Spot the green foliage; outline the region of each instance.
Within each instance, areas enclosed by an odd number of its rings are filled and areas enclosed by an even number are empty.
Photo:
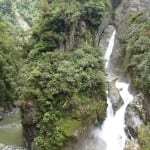
[[[23,57],[25,57],[27,53],[27,51],[22,49],[22,45],[24,45],[24,41],[25,34],[20,27],[17,22],[16,19],[14,12],[14,5],[16,1],[6,0],[0,0],[0,8],[1,6],[0,13],[0,60],[0,88],[1,92],[0,97],[0,105],[6,106],[8,101],[12,101],[14,99],[15,93],[16,81],[17,79],[18,69],[22,66],[23,62]]]
[[[19,12],[26,22],[28,22],[30,26],[32,26],[34,22],[39,15],[38,7],[37,3],[41,1],[39,0],[24,0],[26,1],[22,0],[12,0],[13,6],[15,11],[16,10]]]
[[[103,18],[106,14],[106,11],[108,6],[108,2],[105,0],[98,1],[98,0],[83,2],[74,0],[62,1],[64,0],[60,0],[56,1],[42,1],[41,4],[41,11],[42,11],[40,19],[38,21],[38,26],[33,29],[33,36],[36,41],[35,49],[40,52],[53,51],[61,47],[61,45],[64,45],[64,49],[68,49],[66,47],[72,43],[72,45],[69,49],[69,50],[73,48],[75,46],[82,43],[82,41],[86,41],[87,39],[87,33],[90,33],[90,35],[93,35],[94,30],[100,25]],[[93,37],[88,37],[90,42],[91,41],[93,40]],[[83,28],[83,23],[85,24]],[[86,30],[87,32],[84,31]]]
[[[14,23],[12,9],[12,4],[11,0],[7,0],[3,1],[5,0],[0,0],[0,20],[3,20],[3,22],[8,22],[9,20],[9,23]]]
[[[4,103],[11,100],[11,96],[10,96],[12,91],[11,90],[10,84],[9,81],[10,69],[11,63],[12,61],[10,60],[9,53],[9,40],[7,32],[7,28],[5,24],[2,22],[0,22],[0,105],[3,105],[4,107]]]
[[[142,125],[139,131],[138,139],[142,150],[149,150],[150,146],[150,141],[149,143],[150,139],[150,124],[149,123],[146,125]]]
[[[103,118],[106,107],[106,98],[104,81],[105,81],[102,55],[99,49],[95,47],[95,30],[100,24],[104,16],[108,6],[108,1],[104,0],[90,0],[86,1],[82,0],[59,0],[55,1],[49,0],[38,1],[32,0],[6,0],[8,1],[0,0],[0,3],[3,9],[0,10],[1,18],[7,25],[0,23],[0,76],[0,100],[13,100],[15,92],[15,97],[23,105],[29,101],[36,101],[37,105],[34,121],[37,126],[38,132],[34,141],[38,150],[57,150],[64,144],[73,131],[80,127],[82,123],[87,121],[97,113]],[[28,43],[30,44],[26,44],[26,33],[21,30],[16,20],[15,11],[19,12],[24,19],[32,25],[35,19],[39,14],[36,8],[40,9],[40,16],[33,29],[32,37]],[[22,60],[28,56],[27,60]],[[6,26],[8,26],[8,31]]]
[[[122,56],[125,55],[125,58],[123,64],[125,70],[130,72],[133,85],[139,90],[143,91],[146,96],[148,96],[150,93],[149,88],[150,90],[150,52],[149,50],[150,44],[149,40],[150,36],[150,21],[147,17],[149,13],[149,11],[144,11],[146,12],[141,12],[135,13],[131,16],[129,18],[129,27],[125,35],[124,34],[124,38],[126,42],[125,44],[122,44]]]
[[[105,15],[106,9],[106,5],[107,5],[106,1],[89,1],[84,4],[84,8],[82,14],[83,20],[84,20],[92,26],[94,27],[98,27],[101,23],[102,19]]]
[[[142,16],[142,13],[140,11],[139,13],[135,13],[130,16],[129,18],[129,22],[133,23],[141,14]]]
[[[82,46],[78,48],[68,52],[63,52],[57,51],[44,53],[34,58],[35,60],[29,58],[28,62],[21,71],[20,78],[17,90],[19,95],[18,96],[21,101],[35,100],[38,102],[37,113],[35,121],[39,130],[37,138],[34,140],[38,148],[46,150],[51,149],[58,149],[64,142],[69,134],[82,122],[82,118],[86,118],[92,114],[96,109],[100,109],[101,113],[104,113],[104,109],[100,108],[106,106],[104,101],[105,97],[104,72],[102,56],[99,49],[85,46]],[[64,118],[64,122],[69,119],[78,123],[70,126],[69,127],[70,129],[67,134],[65,127],[69,124],[60,123],[60,118]],[[81,120],[79,124],[77,120]]]

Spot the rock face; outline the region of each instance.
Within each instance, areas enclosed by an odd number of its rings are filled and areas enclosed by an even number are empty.
[[[120,44],[123,44],[127,41],[123,41],[122,37],[124,36],[124,31],[125,33],[127,29],[128,31],[128,17],[133,13],[142,11],[147,9],[150,8],[150,1],[148,0],[122,0],[122,3],[116,9],[115,14],[116,12],[115,19],[116,23],[119,27],[117,34],[117,37],[116,48],[113,54],[113,62],[115,63],[116,60],[120,57],[122,57],[121,51]],[[135,116],[135,118],[138,118],[137,116],[139,115],[141,120],[142,119],[144,119],[144,121],[149,120],[150,120],[150,103],[148,99],[149,96],[144,95],[141,99],[135,101],[137,102],[130,104],[127,111],[129,113],[125,114],[128,116],[128,120],[130,120],[126,123],[128,124],[135,124],[136,121],[140,119],[138,119],[133,119],[134,117],[132,117],[130,116]],[[131,81],[135,83],[135,82],[140,83],[138,82],[139,78],[136,76],[136,72],[135,71],[135,75],[133,71],[128,70],[131,77]],[[141,108],[143,104],[144,105],[142,109],[144,109],[147,111],[140,110],[136,103],[140,102]],[[135,86],[137,85],[133,85],[137,90],[141,91],[143,90],[139,90],[138,87]],[[149,18],[148,16],[147,14],[147,18]],[[121,62],[121,58],[119,61]],[[124,54],[127,55],[129,54]],[[116,71],[118,71],[117,69]],[[132,115],[131,113],[132,111]],[[132,123],[131,122],[132,119],[132,122]],[[147,115],[144,115],[145,114]]]
[[[115,20],[118,27],[116,38],[116,47],[112,54],[113,56],[113,63],[119,62],[118,64],[121,66],[120,64],[122,63],[125,56],[126,55],[128,55],[126,51],[123,56],[121,53],[122,50],[121,45],[126,44],[126,42],[123,38],[125,34],[129,27],[129,22],[128,24],[129,18],[128,18],[132,13],[136,13],[147,9],[150,8],[150,1],[148,0],[122,0],[122,3],[116,8],[115,15]],[[138,132],[138,127],[144,122],[142,121],[147,122],[149,119],[150,121],[150,103],[146,95],[144,95],[139,91],[143,91],[137,88],[138,92],[138,94],[136,93],[135,99],[132,103],[131,102],[127,108],[126,115],[125,119],[127,127],[126,132],[129,139],[136,138],[137,138]],[[128,140],[126,144],[125,150],[140,150],[140,148],[137,140]],[[133,73],[128,71],[128,74],[129,72],[131,79],[131,83],[132,81],[133,80],[139,80],[139,78],[135,79],[136,76],[132,76]],[[119,70],[116,69],[115,71],[121,73],[124,71],[124,72],[126,71],[122,69],[123,67]],[[122,60],[117,60],[120,58],[122,58]],[[137,87],[133,84],[134,87],[136,88]],[[137,84],[139,83],[138,81]],[[132,134],[132,138],[131,136]]]
[[[111,96],[112,106],[115,113],[123,104],[123,101],[120,95],[118,90],[115,86],[115,81],[114,79],[111,83],[110,81],[109,87],[110,88],[108,88],[110,92],[109,92]]]
[[[104,54],[105,52],[109,42],[109,38],[110,38],[112,31],[113,33],[114,27],[111,25],[106,25],[108,24],[108,20],[104,21],[105,26],[104,24],[103,26],[105,27],[99,27],[99,31],[98,32],[101,32],[97,34],[100,38],[100,34],[101,33],[102,35],[101,31],[102,33],[103,31],[103,36],[101,36],[101,38],[99,42],[97,41],[100,47],[102,48]]]
[[[127,108],[126,115],[125,121],[126,119],[126,124],[131,127],[136,127],[140,125],[142,125],[140,124],[144,121],[146,121],[145,110],[144,110],[142,102],[144,98],[142,93],[139,93],[135,98],[135,99],[132,103],[131,102]]]
[[[149,97],[145,97],[143,103],[146,111],[145,112],[146,117],[145,115],[145,117],[146,121],[150,121],[150,104]]]
[[[21,107],[22,120],[23,132],[26,142],[26,148],[27,146],[28,150],[32,150],[34,149],[33,142],[34,138],[36,134],[36,126],[33,120],[34,120],[34,109],[36,105],[34,101],[29,101],[28,103]]]
[[[116,10],[116,15],[115,17],[116,23],[120,25],[123,24],[123,23],[131,13],[136,12],[138,12],[150,7],[150,1],[148,0],[122,0],[122,2]]]
[[[70,25],[70,29],[68,33],[69,35],[68,37],[64,42],[60,43],[59,49],[62,51],[68,51],[72,49],[76,43],[77,39],[76,40],[76,35],[74,35],[78,32],[84,34],[88,29],[87,25],[85,21],[81,20],[82,21],[77,21],[73,23]],[[86,39],[84,39],[85,41],[86,40],[86,43],[91,43],[91,44],[93,43],[93,39],[90,37],[89,37]],[[84,40],[81,39],[80,39],[80,40]]]

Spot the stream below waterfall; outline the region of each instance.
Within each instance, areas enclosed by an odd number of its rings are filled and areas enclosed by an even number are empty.
[[[24,140],[22,127],[21,122],[20,111],[18,109],[14,109],[13,112],[10,113],[9,112],[7,117],[4,117],[4,119],[0,121],[0,150],[26,150],[26,148],[24,146]],[[30,27],[26,21],[23,18],[17,10],[14,10],[15,16],[19,26],[26,32],[30,29]],[[30,36],[29,35],[25,37],[25,39],[29,39]]]
[[[0,150],[27,150],[24,147],[23,136],[22,132],[22,128],[20,114],[19,110],[15,109],[17,110],[15,110],[11,113],[7,114],[9,115],[5,117],[4,118],[1,122],[0,120]]]

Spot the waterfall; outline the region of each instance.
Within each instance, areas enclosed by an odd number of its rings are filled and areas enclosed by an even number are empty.
[[[120,95],[124,103],[123,104],[116,112],[113,109],[113,105],[111,92],[111,88],[108,87],[108,90],[106,91],[107,95],[107,105],[108,103],[107,110],[107,115],[105,120],[101,126],[98,125],[93,128],[92,129],[88,135],[81,138],[78,142],[64,150],[123,150],[125,146],[125,144],[127,137],[125,133],[125,115],[126,109],[129,103],[133,101],[133,95],[129,92],[129,88],[130,84],[123,81],[118,76],[114,74],[109,66],[112,66],[110,61],[111,55],[113,51],[115,39],[116,31],[113,31],[113,32],[109,40],[109,43],[104,57],[106,61],[105,66],[105,71],[106,71],[109,78],[115,79],[117,76],[117,80],[115,82],[116,89],[118,89]]]
[[[126,108],[128,105],[133,99],[133,95],[129,92],[128,87],[129,89],[129,84],[124,82],[119,79],[118,78],[115,85],[118,90],[120,95],[123,100],[124,103],[118,111],[114,114],[112,106],[111,97],[109,90],[105,92],[107,92],[107,105],[108,103],[107,112],[107,116],[102,126],[100,133],[101,138],[103,139],[106,144],[106,150],[123,150],[125,145],[126,138],[127,138],[124,130],[125,128],[125,116]],[[110,70],[109,72],[109,68],[110,58],[113,50],[115,39],[115,37],[116,31],[114,31],[109,41],[109,44],[104,57],[106,59],[105,68],[106,71],[109,76],[112,76]]]
[[[104,57],[106,61],[105,65],[105,69],[108,69],[108,65],[110,61],[110,57],[112,53],[114,45],[115,37],[116,31],[114,30],[112,35],[109,41],[109,45],[108,46]]]

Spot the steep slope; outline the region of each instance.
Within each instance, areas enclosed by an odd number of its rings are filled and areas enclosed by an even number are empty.
[[[146,134],[149,132],[150,110],[150,100],[149,102],[150,93],[149,88],[150,90],[150,75],[149,77],[150,71],[150,52],[149,50],[150,44],[149,40],[150,36],[150,18],[149,20],[150,12],[149,10],[150,2],[146,0],[142,1],[138,0],[134,2],[129,0],[130,1],[123,0],[119,7],[116,10],[116,14],[115,18],[118,25],[119,25],[117,37],[118,41],[118,43],[116,46],[116,50],[113,54],[113,60],[116,67],[116,72],[126,75],[129,74],[131,79],[132,84],[139,94],[139,99],[143,104],[143,108],[136,106],[134,111],[142,118],[147,125],[143,125],[139,130],[138,133],[139,133],[138,137],[140,145],[142,150],[146,150],[150,145],[147,141],[149,141],[149,134]],[[143,112],[144,112],[146,117],[143,117]],[[143,95],[143,98],[140,96],[141,95]],[[128,148],[131,149],[133,148]]]
[[[126,32],[125,34],[120,33],[120,38],[124,41],[121,45],[120,49],[117,51],[119,52],[116,56],[116,58],[119,54],[121,56],[120,58],[124,57],[124,59],[121,59],[117,60],[117,64],[122,67],[121,73],[122,72],[129,73],[131,77],[131,80],[134,86],[137,90],[142,92],[145,96],[144,102],[143,102],[145,107],[147,111],[147,119],[149,120],[150,111],[149,108],[149,104],[148,98],[150,93],[149,89],[150,81],[149,73],[150,67],[149,63],[150,61],[150,56],[149,49],[150,45],[149,38],[150,37],[149,32],[150,26],[150,22],[148,18],[149,14],[149,11],[143,11],[145,12],[140,12],[132,14],[128,19],[128,23],[125,24]]]

